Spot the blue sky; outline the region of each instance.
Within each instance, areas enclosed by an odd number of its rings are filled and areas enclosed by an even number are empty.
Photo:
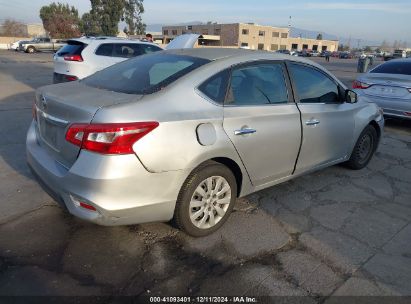
[[[146,12],[143,16],[144,22],[148,24],[160,23],[167,24],[195,21],[234,22],[254,22],[265,25],[274,25],[283,26],[288,24],[289,16],[292,16],[292,26],[300,28],[333,34],[342,37],[354,37],[369,40],[381,41],[385,39],[389,41],[400,40],[407,41],[411,47],[411,0],[348,0],[344,1],[314,0],[305,1],[301,0],[286,1],[282,0],[228,0],[224,1],[218,0],[144,0]],[[53,2],[49,0],[0,0],[0,22],[7,18],[13,18],[27,22],[39,22],[38,12],[41,6]],[[86,0],[61,0],[77,7],[82,14],[90,9],[90,2]]]

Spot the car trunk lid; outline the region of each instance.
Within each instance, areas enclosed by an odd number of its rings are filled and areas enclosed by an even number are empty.
[[[96,113],[100,108],[122,103],[136,101],[142,98],[142,95],[135,95],[104,91],[100,89],[86,86],[78,82],[73,82],[62,84],[40,88],[36,93],[36,99],[35,104],[36,108],[37,128],[39,142],[57,161],[69,169],[78,156],[80,148],[70,143],[65,140],[65,135],[69,126],[73,123],[90,123]]]
[[[167,50],[174,49],[178,49],[193,48],[197,42],[198,40],[203,38],[203,36],[198,34],[194,34],[190,33],[191,34],[185,34],[178,36],[169,43],[166,47]]]
[[[411,92],[407,89],[411,88],[411,83],[410,76],[408,75],[375,73],[368,73],[359,80],[370,85],[368,89],[364,90],[364,93],[371,96],[387,97],[405,99],[411,99]]]

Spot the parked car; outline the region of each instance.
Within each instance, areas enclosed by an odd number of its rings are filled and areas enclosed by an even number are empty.
[[[60,41],[54,40],[50,38],[44,37],[46,38],[36,38],[33,40],[27,42],[23,42],[19,43],[19,50],[28,53],[32,53],[40,51],[52,51],[54,52],[58,50],[66,44],[64,41]]]
[[[135,40],[122,39],[110,37],[91,38],[87,37],[83,38],[67,40],[67,44],[54,55],[54,69],[53,82],[58,83],[62,82],[73,81],[84,78],[100,70],[133,57],[163,50],[163,49],[152,43]]]
[[[352,59],[353,57],[351,53],[349,52],[342,52],[339,54],[339,58],[342,59]]]
[[[19,40],[15,42],[11,44],[10,43],[10,48],[11,50],[18,51],[19,49],[19,44],[22,43],[27,43],[30,41],[21,40]]]
[[[291,55],[291,52],[289,50],[283,49],[281,50],[277,50],[276,53],[282,54]]]
[[[357,79],[353,84],[353,87],[359,95],[370,102],[374,102],[384,110],[384,116],[411,119],[411,59],[398,59],[386,62],[374,68],[367,73],[360,76]]]
[[[302,50],[300,54],[299,55],[299,56],[304,57],[311,57],[311,51],[305,49],[303,50]]]
[[[319,57],[320,55],[321,54],[317,51],[313,51],[310,53],[312,57]]]
[[[79,81],[41,87],[36,92],[33,110],[34,118],[27,135],[27,160],[34,173],[60,204],[75,216],[102,225],[125,225],[174,219],[177,226],[193,236],[202,236],[216,231],[227,220],[237,198],[334,164],[345,162],[350,168],[361,169],[367,165],[376,149],[383,131],[383,117],[377,105],[357,100],[357,95],[318,64],[301,58],[280,54],[239,49],[197,48],[181,50],[169,50],[136,57],[107,68]]]
[[[394,50],[393,57],[394,58],[406,58],[407,56],[407,52],[405,50],[397,49],[398,50]]]
[[[330,53],[332,52],[327,51],[323,51],[320,53],[320,57],[326,57],[328,53],[329,56],[333,55]]]

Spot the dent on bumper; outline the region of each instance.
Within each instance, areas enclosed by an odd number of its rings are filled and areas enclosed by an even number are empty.
[[[71,214],[84,219],[102,225],[124,225],[158,221],[167,221],[172,218],[178,193],[188,173],[184,171],[174,171],[159,173],[151,173],[146,170],[135,155],[127,155],[109,156],[97,154],[82,150],[77,160],[70,169],[64,167],[53,159],[37,142],[37,140],[33,122],[28,132],[26,145],[27,151],[27,162],[36,175],[56,200],[60,198]],[[90,211],[78,206],[78,201],[82,201],[95,207],[97,211]]]

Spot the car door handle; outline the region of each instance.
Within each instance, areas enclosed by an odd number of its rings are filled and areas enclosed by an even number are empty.
[[[256,131],[255,129],[247,128],[242,128],[244,129],[236,130],[234,131],[234,135],[243,135],[255,133]]]
[[[308,126],[313,125],[317,125],[321,122],[320,121],[316,119],[312,119],[307,121],[304,123]]]

